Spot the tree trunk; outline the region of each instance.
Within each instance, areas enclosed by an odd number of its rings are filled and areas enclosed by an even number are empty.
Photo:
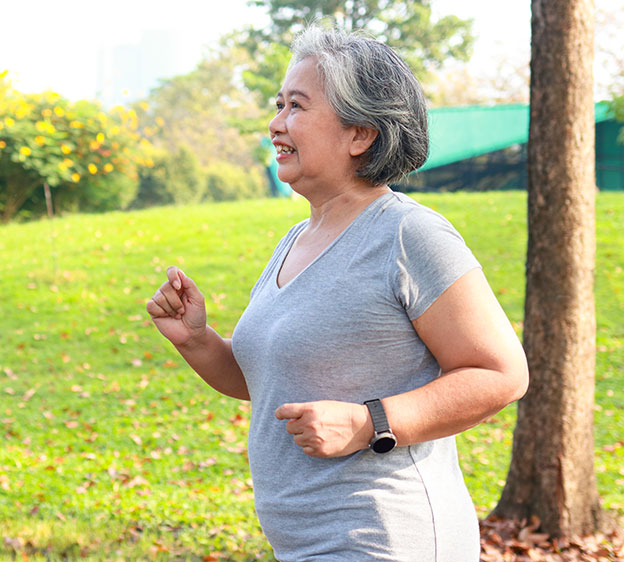
[[[5,200],[0,217],[0,223],[8,223],[21,208],[35,188],[40,184],[40,180],[36,180],[24,186],[23,177],[17,177],[14,175],[9,175],[5,180]]]
[[[593,274],[595,259],[595,133],[593,91],[593,38],[594,0],[532,0],[531,98],[528,167],[528,214],[529,234],[527,255],[524,342],[531,375],[530,390],[519,403],[511,466],[502,496],[493,514],[509,518],[521,519],[536,515],[541,519],[543,532],[565,537],[592,533],[599,526],[600,510],[594,468],[593,416],[595,357],[595,315],[593,289]]]

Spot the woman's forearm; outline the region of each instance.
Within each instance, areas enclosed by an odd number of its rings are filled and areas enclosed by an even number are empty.
[[[208,384],[219,392],[228,396],[244,400],[249,400],[249,394],[244,377],[233,354],[231,340],[222,338],[218,333],[206,325],[206,330],[203,334],[188,341],[187,343],[175,346],[178,351],[195,372]]]
[[[444,375],[424,386],[408,392],[381,399],[389,424],[398,441],[398,446],[406,446],[459,433],[486,419],[523,394],[526,388],[526,374],[521,366],[516,373],[496,371],[479,368],[462,368]],[[326,400],[322,401],[282,404],[274,413],[279,420],[287,420],[286,429],[307,455],[318,457],[335,457],[347,455],[367,448],[374,435],[373,423],[367,406],[355,403]]]
[[[445,374],[423,387],[401,394],[382,399],[389,424],[398,440],[398,445],[407,445],[457,434],[478,424],[495,414],[508,404],[520,398],[526,390],[527,376],[521,363],[516,373],[505,373],[479,368],[460,368]]]

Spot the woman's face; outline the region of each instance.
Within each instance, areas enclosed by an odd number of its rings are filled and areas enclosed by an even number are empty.
[[[281,90],[276,97],[277,113],[270,123],[269,128],[272,140],[277,150],[278,176],[281,180],[290,184],[297,191],[304,194],[329,189],[348,178],[353,178],[357,163],[350,152],[353,136],[352,128],[345,128],[329,104],[320,82],[316,68],[316,59],[309,57],[296,64],[286,76]]]

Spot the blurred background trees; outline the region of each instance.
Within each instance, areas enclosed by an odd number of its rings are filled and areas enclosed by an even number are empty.
[[[272,22],[268,29],[255,29],[250,35],[258,43],[269,42],[288,45],[296,32],[300,30],[308,23],[324,18],[328,23],[350,31],[363,30],[399,51],[421,80],[431,70],[441,65],[446,59],[469,60],[474,39],[471,31],[471,21],[449,15],[433,20],[430,0],[334,0],[330,1],[306,0],[253,0],[251,4],[267,8]]]
[[[138,196],[133,207],[172,203],[179,204],[263,196],[268,193],[263,170],[264,164],[259,157],[260,135],[266,128],[266,108],[260,108],[254,95],[243,85],[242,76],[243,69],[250,61],[249,54],[239,46],[223,42],[218,50],[209,52],[192,72],[165,80],[144,100],[134,105],[143,130],[151,135],[152,142],[158,151],[153,169],[142,170]]]
[[[72,102],[55,93],[23,94],[12,89],[6,75],[0,75],[0,215],[3,219],[35,217],[46,211],[42,185],[50,185],[57,211],[99,211],[167,204],[185,204],[269,195],[269,188],[265,168],[271,160],[271,147],[261,145],[274,109],[272,100],[284,76],[290,57],[288,46],[294,34],[308,22],[316,20],[348,29],[362,29],[397,49],[407,59],[421,81],[432,106],[528,102],[528,55],[507,50],[493,51],[488,68],[477,74],[469,65],[474,39],[471,20],[451,15],[433,15],[434,0],[405,1],[399,0],[249,0],[249,4],[264,8],[270,17],[270,26],[244,28],[223,36],[217,46],[205,52],[192,72],[164,79],[144,98],[127,107],[105,108],[93,101]],[[609,68],[613,78],[598,87],[614,104],[617,114],[624,116],[624,64],[618,29],[624,18],[624,7],[618,14],[598,12],[596,49],[599,65]]]
[[[269,193],[265,169],[272,152],[261,143],[274,110],[271,102],[284,76],[290,56],[288,44],[305,22],[324,17],[326,22],[351,30],[361,28],[399,50],[421,77],[427,77],[447,59],[468,61],[472,43],[471,22],[449,15],[433,21],[429,1],[410,2],[350,1],[260,1],[250,2],[266,8],[273,24],[268,28],[249,28],[225,35],[217,47],[207,52],[192,72],[165,79],[144,99],[127,108],[104,109],[94,102],[73,103],[55,94],[23,95],[7,89],[0,119],[6,125],[2,133],[2,194],[0,200],[4,221],[16,216],[33,216],[44,212],[43,184],[51,185],[56,211],[92,211],[169,204],[188,204],[264,196]]]
[[[407,1],[397,0],[386,1],[374,0],[333,0],[325,3],[315,0],[251,0],[250,4],[266,8],[271,18],[271,26],[267,28],[248,28],[230,36],[229,41],[238,45],[249,53],[251,61],[243,74],[244,85],[256,94],[260,103],[267,105],[283,79],[290,56],[288,48],[295,34],[307,24],[314,21],[348,30],[361,30],[393,47],[401,54],[426,88],[428,93],[435,93],[437,89],[428,87],[442,69],[445,62],[466,63],[470,58],[475,38],[472,33],[472,21],[448,15],[434,20],[430,0]]]

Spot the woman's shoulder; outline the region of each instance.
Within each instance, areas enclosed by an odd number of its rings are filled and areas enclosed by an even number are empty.
[[[388,203],[386,212],[388,216],[384,229],[392,238],[393,255],[397,257],[398,261],[407,260],[416,263],[427,263],[437,260],[443,262],[464,254],[474,258],[463,237],[450,221],[437,211],[419,203],[407,195],[396,192]]]
[[[460,234],[445,217],[436,211],[421,204],[402,194],[397,194],[396,201],[389,210],[396,213],[397,219],[388,273],[393,291],[408,313],[410,320],[417,318],[454,282],[471,269],[479,267],[479,263]]]
[[[380,217],[383,221],[388,223],[391,228],[395,229],[402,233],[417,235],[427,234],[439,229],[457,232],[448,219],[435,210],[420,203],[404,193],[398,192],[393,192],[384,205]]]

